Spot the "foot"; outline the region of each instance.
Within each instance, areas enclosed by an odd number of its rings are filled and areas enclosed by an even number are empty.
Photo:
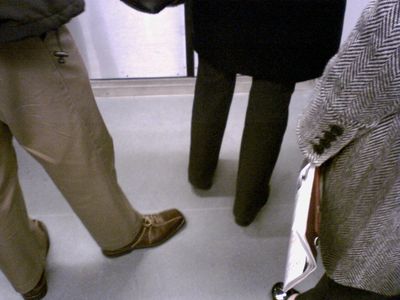
[[[243,193],[244,192],[237,193],[236,197],[233,211],[235,218],[235,222],[240,226],[246,227],[250,225],[256,218],[258,214],[265,205],[268,199],[270,191],[270,187],[268,185],[266,189],[267,190],[259,192]]]
[[[202,180],[191,178],[189,178],[189,181],[193,188],[200,190],[209,190],[212,186],[212,179],[210,180]]]
[[[103,254],[108,257],[118,257],[129,253],[136,249],[148,248],[157,246],[163,243],[175,235],[182,227],[185,223],[185,219],[182,213],[176,209],[170,209],[156,214],[148,215],[144,215],[142,227],[136,238],[129,244],[117,250],[102,250]]]
[[[27,293],[22,294],[23,298],[26,300],[39,300],[44,298],[47,293],[47,283],[45,273],[44,271],[41,277],[41,278],[35,288],[30,291]]]
[[[241,216],[235,216],[235,220],[236,224],[240,226],[245,227],[249,226],[255,219],[262,207],[258,208],[254,208],[250,210],[246,211],[246,213],[242,213]]]
[[[47,282],[45,274],[45,271],[43,271],[42,275],[39,281],[35,287],[30,291],[21,295],[26,300],[39,300],[44,298],[47,292]],[[50,241],[47,229],[44,223],[40,221],[36,220],[32,221],[36,223],[40,229],[44,234],[46,238],[46,257],[48,253],[50,245]]]
[[[256,216],[253,217],[248,219],[239,218],[235,218],[235,220],[236,224],[240,226],[245,227],[249,226],[254,220]]]

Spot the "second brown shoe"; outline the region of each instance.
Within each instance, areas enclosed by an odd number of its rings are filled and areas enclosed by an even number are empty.
[[[39,281],[34,288],[30,291],[26,293],[22,294],[23,298],[26,300],[39,300],[44,298],[47,292],[47,282],[45,274],[45,271],[43,271],[42,275]],[[50,246],[50,240],[47,228],[44,223],[38,220],[33,220],[38,226],[39,228],[44,234],[46,238],[46,250],[45,254],[47,258]]]
[[[142,227],[136,238],[129,244],[116,250],[102,250],[103,254],[108,257],[118,257],[129,253],[136,249],[148,248],[157,246],[165,242],[177,233],[185,223],[185,219],[182,213],[176,209],[171,209],[158,213],[159,214],[144,215]]]

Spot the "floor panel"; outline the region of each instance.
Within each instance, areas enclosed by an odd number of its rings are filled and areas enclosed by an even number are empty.
[[[96,245],[40,166],[17,146],[21,182],[30,214],[45,221],[49,228],[52,243],[48,263],[49,299],[138,299],[142,300],[185,299],[212,300],[216,299],[243,300],[270,299],[269,291],[274,282],[282,280],[296,186],[297,174],[302,158],[296,144],[295,127],[297,117],[310,97],[311,90],[301,89],[294,94],[291,105],[289,125],[271,183],[272,188],[269,201],[254,223],[247,228],[241,228],[234,223],[232,213],[239,148],[245,113],[247,94],[236,94],[232,107],[213,188],[205,193],[193,190],[187,182],[187,168],[192,96],[98,98],[99,107],[115,143],[116,157],[116,166],[120,183],[128,197],[137,209],[143,212],[152,212],[172,207],[180,208],[187,217],[188,223],[183,232],[167,243],[155,249],[135,251],[130,255],[113,260],[104,258]],[[9,300],[20,299],[0,273],[0,299]],[[309,278],[300,288],[304,289],[313,285],[322,271],[321,270]]]

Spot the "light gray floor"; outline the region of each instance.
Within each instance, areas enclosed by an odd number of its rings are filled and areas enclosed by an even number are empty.
[[[93,299],[132,299],[147,300],[182,299],[216,300],[220,299],[243,300],[271,299],[270,288],[274,283],[283,279],[285,261],[294,199],[297,174],[302,158],[296,145],[295,126],[297,117],[310,97],[311,89],[302,87],[295,92],[292,100],[290,120],[280,156],[272,178],[272,191],[268,203],[253,225],[243,229],[233,223],[232,208],[240,140],[247,100],[247,94],[239,94],[235,96],[223,145],[220,162],[213,187],[209,192],[195,193],[186,180],[192,96],[166,96],[110,98],[98,98],[98,103],[115,144],[117,170],[121,185],[135,207],[142,212],[153,212],[172,207],[180,208],[187,217],[188,224],[180,234],[165,244],[155,249],[134,251],[131,255],[112,260],[103,257],[96,245],[40,166],[17,146],[21,182],[31,216],[43,220],[48,226],[52,243],[48,261],[48,275],[49,291],[46,299],[68,300]],[[0,300],[20,299],[0,273]],[[321,274],[321,269],[298,288],[303,290],[313,286]]]

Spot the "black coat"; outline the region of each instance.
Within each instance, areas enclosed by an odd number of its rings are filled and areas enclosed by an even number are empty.
[[[0,42],[6,42],[18,40],[32,36],[38,36],[50,30],[53,30],[58,28],[69,21],[73,17],[81,13],[84,9],[84,0],[21,0],[17,1],[13,0],[0,0]]]
[[[254,76],[275,81],[293,81],[297,82],[319,77],[328,61],[337,51],[340,43],[346,0],[247,0],[243,1],[223,0],[193,0],[194,46],[199,55],[215,66],[227,71]]]

